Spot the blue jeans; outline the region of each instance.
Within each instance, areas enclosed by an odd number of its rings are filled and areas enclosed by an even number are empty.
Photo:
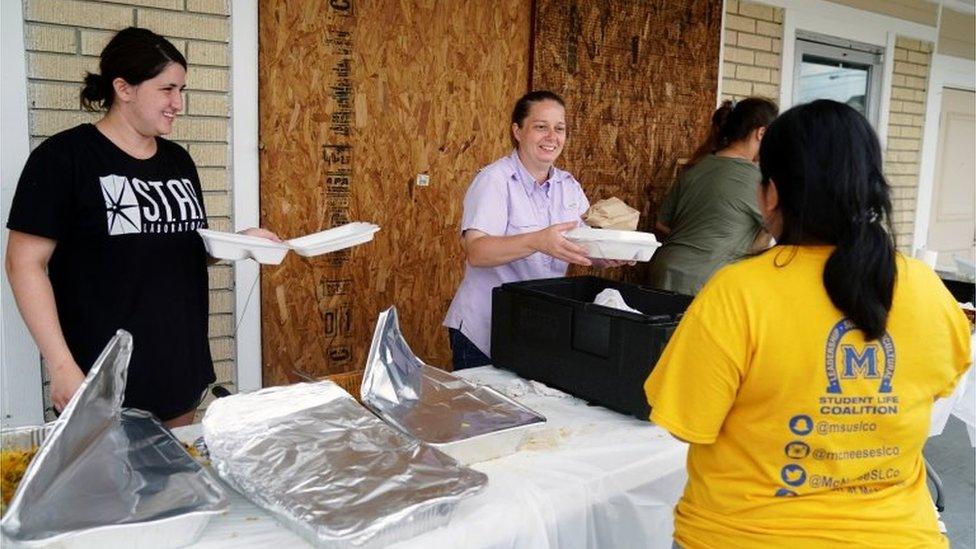
[[[464,369],[487,365],[491,365],[491,359],[486,355],[461,332],[453,328],[449,328],[449,336],[452,355],[453,370],[456,371]]]

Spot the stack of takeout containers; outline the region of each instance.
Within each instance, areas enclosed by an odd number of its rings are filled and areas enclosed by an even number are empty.
[[[642,387],[692,297],[589,276],[507,283],[493,289],[492,312],[491,355],[493,365],[514,371],[523,377],[539,381],[608,408],[646,420],[650,410]],[[618,290],[628,306],[640,312],[631,312],[593,304],[596,295],[608,287]]]
[[[372,240],[375,233],[381,229],[378,225],[364,222],[352,222],[341,226],[279,243],[260,237],[202,229],[198,230],[210,255],[218,259],[239,260],[250,258],[262,264],[280,264],[290,249],[302,256],[311,257],[352,247]]]

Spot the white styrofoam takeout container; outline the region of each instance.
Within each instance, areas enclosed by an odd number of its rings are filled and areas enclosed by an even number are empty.
[[[371,223],[361,222],[352,222],[341,226],[286,241],[288,246],[300,255],[308,257],[336,251],[364,243],[372,240],[375,233],[380,230],[379,226]]]
[[[250,258],[260,263],[275,265],[280,264],[289,250],[293,250],[300,255],[310,257],[349,248],[372,240],[375,233],[381,229],[378,225],[364,222],[354,222],[279,243],[260,237],[202,229],[198,230],[210,255],[218,259],[239,260]]]
[[[563,234],[565,238],[586,248],[590,258],[597,258],[630,261],[649,261],[655,252],[661,245],[653,234],[644,232],[602,229],[587,227],[578,227]]]
[[[198,229],[208,253],[214,258],[232,260],[253,259],[259,263],[275,265],[280,264],[289,250],[287,245],[263,238],[254,236],[203,229]]]

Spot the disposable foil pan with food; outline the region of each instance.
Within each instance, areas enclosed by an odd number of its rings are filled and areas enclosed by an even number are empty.
[[[53,424],[32,426],[4,429],[0,430],[0,486],[0,516],[4,515],[29,465],[35,456],[39,448],[53,428]]]
[[[476,386],[449,373],[426,364],[411,351],[399,328],[396,309],[392,307],[379,315],[367,361],[361,389],[362,402],[385,421],[407,434],[440,449],[464,464],[479,462],[514,453],[531,430],[545,423],[545,417],[487,386]]]
[[[9,453],[37,448],[0,523],[5,547],[133,547],[148,548],[175,547],[190,544],[199,536],[211,516],[227,509],[226,497],[216,480],[187,454],[179,442],[148,412],[121,408],[133,338],[121,330],[106,347],[57,422],[47,425],[0,432],[0,446]]]
[[[447,455],[392,428],[360,405],[346,392],[330,381],[275,387],[219,399],[209,406],[202,425],[212,465],[224,480],[287,527],[317,546],[332,548],[384,547],[448,523],[458,502],[482,489],[487,483],[486,475],[462,466]]]

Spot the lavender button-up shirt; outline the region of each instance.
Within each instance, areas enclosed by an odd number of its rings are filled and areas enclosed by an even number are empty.
[[[492,236],[506,236],[538,231],[556,223],[580,220],[590,205],[579,183],[570,173],[553,167],[548,180],[541,184],[536,183],[519,159],[516,151],[482,169],[476,176],[464,198],[461,231],[475,229]],[[475,267],[466,263],[464,279],[455,295],[443,324],[447,327],[458,329],[482,351],[490,357],[491,305],[491,290],[506,282],[565,276],[568,263],[537,252],[527,257],[494,267]]]

